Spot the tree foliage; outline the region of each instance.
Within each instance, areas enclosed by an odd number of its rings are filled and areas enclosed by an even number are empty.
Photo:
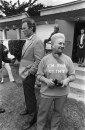
[[[12,3],[12,1],[8,2],[4,0],[5,1],[1,0],[0,10],[7,16],[10,16],[25,12],[26,12],[26,8],[27,8],[27,12],[30,16],[33,15],[31,16],[35,15],[39,15],[39,12],[41,11],[38,11],[44,7],[44,5],[40,4],[35,5],[35,2],[36,4],[37,0],[29,0],[29,2],[23,2],[21,5],[19,0],[15,3]]]
[[[0,10],[7,16],[9,16],[21,13],[25,12],[25,9],[33,6],[37,0],[32,0],[34,1],[30,0],[28,1],[30,2],[22,2],[24,3],[20,4],[19,0],[15,3],[13,5],[12,1],[8,2],[4,0],[5,1],[1,0]]]
[[[27,12],[29,15],[30,16],[39,16],[40,14],[40,10],[45,8],[46,7],[42,4],[38,4],[36,5],[31,6],[33,7],[28,8]]]

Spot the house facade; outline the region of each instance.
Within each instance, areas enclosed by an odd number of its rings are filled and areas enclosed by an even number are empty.
[[[80,29],[83,28],[85,29],[85,0],[79,0],[72,2],[59,5],[55,6],[54,7],[41,10],[41,17],[42,21],[44,21],[46,22],[42,25],[38,26],[39,30],[41,27],[45,35],[44,37],[47,37],[47,33],[49,36],[52,31],[53,29],[53,27],[56,21],[58,23],[60,28],[60,32],[64,33],[66,37],[66,46],[64,52],[65,53],[71,57],[74,62],[78,62],[77,51],[77,38],[80,33]]]
[[[59,5],[55,6],[51,8],[48,8],[41,10],[40,17],[33,17],[37,24],[37,30],[36,32],[39,37],[44,41],[44,39],[47,39],[53,31],[54,24],[57,22],[58,23],[60,28],[60,32],[64,33],[66,37],[66,46],[64,52],[65,53],[71,57],[74,62],[76,62],[78,61],[77,52],[77,36],[79,35],[81,27],[85,29],[85,0],[78,0],[76,1]],[[23,18],[30,17],[26,13],[13,17],[7,17],[0,19],[0,33],[1,39],[24,39],[24,36],[21,30],[21,21]]]

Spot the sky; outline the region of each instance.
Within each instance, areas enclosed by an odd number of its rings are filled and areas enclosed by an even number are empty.
[[[73,1],[78,1],[76,0],[38,0],[38,3],[41,3],[45,5],[46,6],[50,6],[50,5],[54,6],[60,4],[67,3]],[[28,2],[28,0],[20,0],[20,3],[24,2]],[[17,2],[17,0],[11,0],[13,3]],[[9,2],[10,0],[5,0]]]

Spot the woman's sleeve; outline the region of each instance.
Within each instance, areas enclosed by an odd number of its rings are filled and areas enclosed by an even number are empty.
[[[69,59],[68,64],[68,76],[75,75],[75,70],[74,65],[71,59]]]

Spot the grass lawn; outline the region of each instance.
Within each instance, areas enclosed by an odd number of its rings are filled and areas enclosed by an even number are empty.
[[[6,112],[4,114],[0,114],[0,130],[21,130],[21,128],[26,121],[27,120],[27,116],[21,117],[19,113],[23,110],[25,106],[24,99],[23,89],[21,85],[22,83],[22,82],[18,74],[18,67],[16,66],[12,66],[13,76],[14,74],[15,79],[17,84],[13,83],[10,83],[6,72],[4,75],[5,75],[5,82],[2,86],[0,83],[0,95],[2,95],[2,105],[0,105],[6,109]],[[64,107],[62,118],[60,123],[59,130],[85,130],[85,105],[81,102],[77,101],[73,99],[67,99],[67,101]],[[52,112],[53,106],[52,104],[52,107],[49,113],[48,118],[46,125],[46,129],[44,130],[50,130],[50,124]],[[36,89],[36,94],[38,102],[39,104],[39,91],[40,90]],[[34,130],[35,130],[35,128],[31,129]]]

